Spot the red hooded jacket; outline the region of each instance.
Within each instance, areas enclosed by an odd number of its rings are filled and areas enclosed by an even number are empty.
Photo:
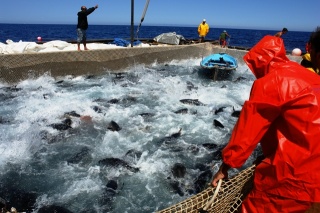
[[[285,48],[282,39],[274,36],[266,36],[244,56],[244,60],[257,78],[252,87],[249,100],[245,102],[228,144],[223,151],[223,161],[228,165],[235,168],[241,167],[260,141],[265,158],[256,168],[254,181],[256,190],[266,193],[303,201],[320,202],[320,77],[287,58]]]

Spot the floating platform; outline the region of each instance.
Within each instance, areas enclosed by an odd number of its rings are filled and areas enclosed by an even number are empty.
[[[193,58],[201,58],[206,55],[214,53],[219,53],[222,49],[219,45],[215,45],[211,42],[205,42],[203,43],[194,43],[179,45],[152,45],[148,47],[123,47],[108,49],[81,51],[67,51],[55,52],[37,53],[3,54],[0,55],[0,81],[13,84],[31,77],[37,77],[47,73],[54,77],[70,75],[78,76],[81,75],[98,75],[102,73],[109,72],[118,73],[129,67],[139,64],[149,65],[155,62],[160,63],[167,63],[173,60],[181,60]],[[236,58],[239,64],[244,62],[242,58],[247,52],[247,50],[233,48],[229,48],[224,51]],[[301,57],[289,57],[296,61],[301,61]]]

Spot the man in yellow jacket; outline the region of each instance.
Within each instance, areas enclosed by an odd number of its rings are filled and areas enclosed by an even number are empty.
[[[199,37],[200,37],[199,42],[203,42],[205,37],[209,31],[209,26],[206,22],[206,19],[203,19],[202,23],[200,23],[198,27],[198,31]]]

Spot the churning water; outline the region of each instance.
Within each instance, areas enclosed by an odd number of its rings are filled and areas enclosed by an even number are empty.
[[[66,76],[60,79],[55,79],[47,75],[34,79],[29,79],[21,82],[14,87],[2,83],[0,90],[0,169],[2,174],[0,178],[1,191],[0,197],[7,200],[20,211],[44,212],[43,206],[61,206],[61,212],[112,212],[116,213],[133,212],[153,212],[177,203],[196,193],[208,184],[212,175],[217,169],[221,160],[220,151],[227,142],[237,119],[232,113],[241,109],[242,104],[249,96],[254,77],[246,65],[240,63],[237,70],[221,77],[214,81],[201,74],[200,63],[201,59],[196,58],[182,61],[173,61],[167,64],[154,64],[150,66],[137,65],[129,69],[123,74],[117,76],[106,71],[102,76]],[[182,168],[179,174],[172,173],[172,168]],[[71,128],[64,121],[71,117]]]

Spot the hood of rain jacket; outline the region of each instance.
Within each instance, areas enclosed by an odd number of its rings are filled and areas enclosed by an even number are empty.
[[[279,66],[275,63],[280,62],[285,62],[290,60],[286,57],[286,51],[283,43],[283,39],[279,37],[265,36],[255,47],[254,45],[253,49],[246,54],[244,59],[250,69],[256,77],[257,79],[262,77],[266,75],[272,68],[274,66]]]
[[[316,74],[309,71],[297,63],[290,60],[286,57],[286,53],[282,38],[271,36],[266,36],[258,43],[244,56],[244,60],[257,79],[252,86],[249,99],[245,102],[228,144],[223,150],[222,155],[224,163],[234,168],[241,168],[260,142],[265,159],[256,167],[254,182],[254,189],[270,195],[275,195],[292,199],[314,202],[320,202],[320,110],[320,77]]]

